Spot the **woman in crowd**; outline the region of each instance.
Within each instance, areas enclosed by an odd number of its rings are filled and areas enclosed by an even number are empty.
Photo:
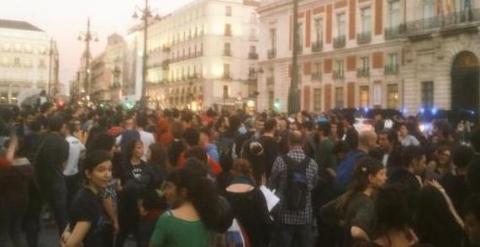
[[[185,168],[175,170],[167,177],[164,189],[165,196],[169,205],[172,210],[167,211],[159,218],[150,241],[150,246],[157,247],[209,247],[211,232],[217,222],[218,203],[218,194],[215,186],[212,181],[203,176],[199,176],[194,172]]]
[[[343,217],[344,225],[346,232],[345,241],[343,246],[351,246],[351,239],[358,239],[369,240],[373,231],[374,223],[374,198],[378,189],[382,187],[386,181],[386,170],[381,162],[372,158],[365,158],[360,160],[354,172],[354,177],[347,192],[340,196],[336,204],[336,208],[339,214]]]
[[[72,204],[70,215],[70,222],[61,238],[60,245],[63,247],[96,247],[109,246],[104,243],[102,233],[106,216],[102,207],[101,199],[98,195],[99,191],[107,187],[112,177],[112,168],[111,157],[108,152],[102,151],[93,151],[88,154],[85,160],[83,169],[86,182],[84,187],[79,191]]]
[[[436,247],[461,247],[463,238],[463,221],[456,211],[450,199],[441,185],[435,181],[427,181],[425,186],[420,193],[419,202],[415,219],[416,231],[422,243],[428,243],[432,244]]]
[[[128,159],[125,160],[121,181],[123,189],[119,196],[119,216],[120,230],[117,236],[115,245],[118,247],[122,247],[128,235],[132,233],[134,236],[138,245],[140,244],[139,224],[140,216],[138,205],[139,195],[142,184],[142,175],[147,166],[141,159],[144,153],[144,148],[141,140],[132,140],[126,145],[125,154]]]
[[[270,220],[267,205],[263,194],[255,183],[253,176],[253,170],[249,162],[243,159],[237,159],[234,163],[232,168],[233,180],[229,186],[226,189],[225,197],[233,208],[234,214],[241,226],[243,226],[252,246],[264,247],[268,246],[270,237],[269,232]]]

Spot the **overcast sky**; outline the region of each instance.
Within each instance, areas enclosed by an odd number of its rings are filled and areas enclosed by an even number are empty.
[[[87,17],[91,17],[91,30],[97,32],[99,39],[98,43],[93,44],[92,53],[94,57],[105,48],[107,36],[115,32],[124,35],[129,26],[135,23],[132,17],[135,6],[143,7],[144,0],[14,0],[0,0],[0,18],[5,19],[20,20],[27,21],[47,32],[47,34],[57,41],[60,55],[60,78],[61,82],[66,83],[74,78],[75,73],[79,65],[80,56],[85,47],[84,43],[77,40],[78,34],[86,28]],[[150,0],[150,5],[157,10],[159,14],[166,14],[192,1],[193,0]]]

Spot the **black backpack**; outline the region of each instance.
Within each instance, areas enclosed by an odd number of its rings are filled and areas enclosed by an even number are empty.
[[[282,156],[282,158],[287,166],[287,179],[285,188],[284,193],[286,209],[296,211],[305,209],[307,204],[307,197],[309,192],[308,185],[308,178],[306,172],[307,167],[310,163],[310,159],[307,155],[300,163],[294,160],[286,155]]]

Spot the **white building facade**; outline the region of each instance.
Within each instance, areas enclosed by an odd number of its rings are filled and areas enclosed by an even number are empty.
[[[479,66],[478,60],[480,47],[478,31],[480,23],[480,0],[447,0],[443,1],[427,0],[305,0],[299,1],[298,24],[300,45],[299,54],[301,105],[302,110],[321,112],[334,108],[367,107],[377,107],[403,110],[413,115],[421,108],[436,109],[465,109],[477,111],[480,107]],[[293,10],[292,0],[277,0],[275,1],[264,1],[259,9],[260,21],[260,69],[263,73],[259,73],[259,110],[271,110],[286,111],[288,94],[291,79]]]
[[[148,54],[147,93],[150,103],[158,106],[203,109],[210,107],[233,107],[245,103],[247,99],[252,98],[256,89],[255,75],[257,70],[258,20],[258,15],[256,11],[258,4],[252,1],[234,0],[197,0],[181,8],[153,23],[149,26],[147,50]]]
[[[47,33],[27,22],[0,19],[0,104],[16,104],[20,93],[29,91],[31,94],[38,93],[42,90],[53,92],[58,91],[58,53],[55,42],[51,40]]]

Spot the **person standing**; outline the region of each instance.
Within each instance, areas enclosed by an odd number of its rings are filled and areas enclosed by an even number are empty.
[[[137,128],[136,128],[140,136],[140,140],[142,141],[144,148],[146,148],[147,149],[141,159],[145,162],[147,161],[147,158],[150,152],[149,146],[155,143],[155,138],[153,134],[144,130],[146,128],[148,123],[147,118],[145,115],[138,115],[137,118]]]
[[[61,234],[67,225],[67,191],[63,169],[68,158],[69,150],[69,145],[65,138],[61,133],[65,125],[62,117],[55,115],[48,120],[49,126],[49,132],[45,134],[43,138],[40,142],[33,162],[34,166],[34,179],[36,186],[34,186],[30,192],[30,198],[29,207],[26,218],[26,226],[27,240],[30,247],[36,247],[38,243],[38,235],[40,228],[39,218],[45,201],[54,213],[59,234]]]
[[[313,245],[312,230],[313,212],[311,202],[311,192],[317,183],[318,177],[318,167],[317,163],[306,155],[303,150],[303,136],[301,131],[292,131],[289,135],[289,152],[285,155],[279,157],[275,160],[269,182],[270,188],[277,190],[277,194],[281,200],[274,213],[275,218],[274,246],[302,246],[309,247]]]
[[[67,205],[69,206],[71,202],[76,194],[80,186],[81,178],[78,167],[80,158],[86,150],[85,146],[80,142],[80,140],[73,136],[75,129],[75,123],[69,123],[65,129],[66,142],[67,141],[69,145],[69,152],[67,162],[65,167],[63,171],[65,178],[67,190]]]
[[[266,160],[266,177],[269,178],[274,163],[279,154],[279,144],[275,136],[276,131],[277,127],[277,123],[275,119],[268,119],[264,125],[264,134],[260,137],[259,141],[264,149]]]

